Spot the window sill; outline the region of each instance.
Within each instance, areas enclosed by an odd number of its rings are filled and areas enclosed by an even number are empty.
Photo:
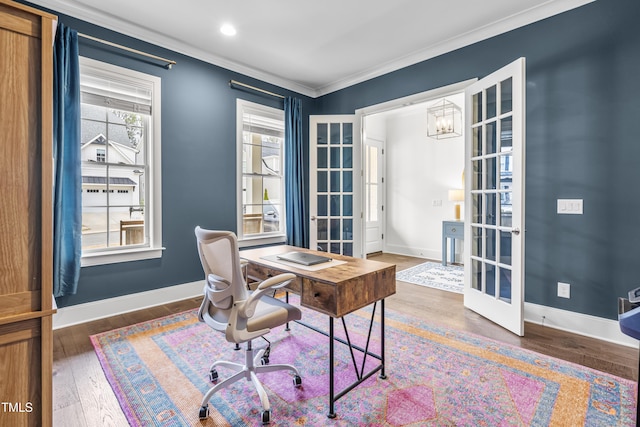
[[[243,238],[243,239],[238,241],[238,246],[241,248],[263,245],[277,244],[286,243],[286,235],[277,235],[275,236],[264,236]]]
[[[106,252],[91,254],[83,254],[81,261],[81,267],[85,267],[102,265],[126,262],[161,258],[164,247],[158,248],[145,248],[122,250],[105,253]]]

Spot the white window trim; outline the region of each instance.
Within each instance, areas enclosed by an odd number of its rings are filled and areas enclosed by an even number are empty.
[[[119,80],[129,77],[133,80],[144,80],[151,83],[153,93],[152,106],[153,119],[149,131],[148,140],[153,142],[147,145],[149,160],[149,174],[152,178],[149,183],[149,195],[150,199],[147,205],[150,209],[149,220],[149,246],[128,249],[110,250],[102,252],[83,253],[81,260],[82,267],[161,258],[164,248],[162,244],[162,210],[161,171],[161,79],[162,78],[84,57],[80,57],[80,68],[91,69],[97,74],[111,74]]]
[[[243,172],[242,174],[243,138],[243,115],[242,113],[245,108],[255,110],[263,110],[267,114],[271,113],[278,110],[275,108],[240,99],[236,99],[236,104],[237,156],[237,171],[236,175],[237,183],[237,189],[236,193],[237,201],[237,233],[239,247],[246,247],[258,245],[282,243],[286,243],[286,219],[285,212],[281,212],[283,228],[283,232],[246,236],[243,235],[243,219],[242,214],[243,210],[242,185]],[[284,188],[284,175],[286,171],[283,166],[283,198],[285,193]],[[286,199],[283,205],[283,211],[286,203]],[[284,146],[282,152],[284,156]],[[282,161],[284,167],[284,158]]]

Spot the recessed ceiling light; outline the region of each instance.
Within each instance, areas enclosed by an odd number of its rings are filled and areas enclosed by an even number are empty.
[[[222,25],[220,29],[221,33],[227,36],[232,36],[236,35],[237,32],[234,26],[228,23],[226,23]]]

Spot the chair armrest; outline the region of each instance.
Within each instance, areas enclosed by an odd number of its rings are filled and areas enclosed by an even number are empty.
[[[291,273],[284,273],[276,276],[271,277],[261,282],[257,288],[259,290],[278,289],[288,285],[291,280],[295,279],[295,275]]]
[[[260,298],[269,291],[281,288],[288,285],[296,276],[290,273],[285,273],[271,277],[263,281],[249,297],[238,308],[239,315],[246,318],[250,318],[254,315],[257,304]]]

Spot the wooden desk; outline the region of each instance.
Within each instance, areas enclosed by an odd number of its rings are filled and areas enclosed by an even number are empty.
[[[297,279],[288,286],[289,290],[300,295],[300,305],[329,316],[329,333],[312,328],[329,336],[329,419],[336,416],[334,407],[335,401],[380,370],[380,378],[386,379],[384,368],[385,357],[384,326],[384,298],[396,293],[395,265],[376,261],[314,251],[285,245],[239,251],[240,257],[248,261],[247,272],[248,279],[261,280],[286,272],[296,274]],[[371,315],[369,335],[373,324],[376,305],[380,301],[381,347],[381,354],[377,355],[350,342],[346,324],[342,318],[347,341],[334,337],[334,318],[341,318],[347,314],[374,303]],[[358,380],[337,394],[334,389],[334,341],[338,341],[364,353],[365,357],[370,356],[380,360],[380,364],[368,373],[356,372]],[[276,255],[292,251],[301,251],[329,256],[335,260],[345,261],[345,263],[314,271],[273,260]]]
[[[330,254],[284,245],[239,251],[240,256],[249,262],[247,269],[247,274],[249,278],[260,280],[286,272],[294,273],[298,278],[288,287],[290,291],[300,295],[301,305],[336,318],[340,317],[394,294],[396,290],[395,279],[395,265],[381,262],[335,254]],[[264,258],[293,251],[301,251],[319,254],[325,256],[329,255],[333,259],[346,261],[347,263],[316,271],[312,271],[275,261],[271,261]]]

